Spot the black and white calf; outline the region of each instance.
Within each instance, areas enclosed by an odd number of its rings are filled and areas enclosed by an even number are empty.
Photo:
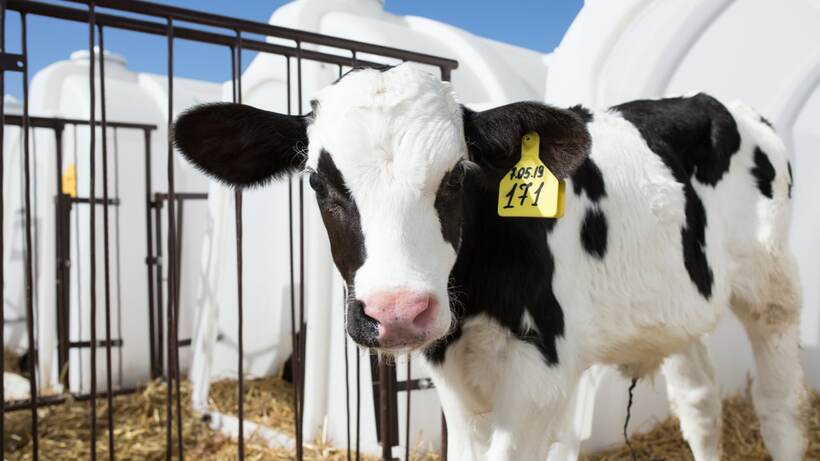
[[[199,168],[229,184],[249,187],[289,173],[308,173],[330,240],[334,260],[349,288],[346,331],[360,345],[394,353],[420,349],[429,364],[449,423],[452,460],[544,460],[551,443],[560,437],[567,398],[585,370],[596,362],[618,366],[627,377],[643,377],[661,368],[666,376],[670,400],[697,461],[720,458],[720,397],[714,373],[701,339],[729,309],[742,320],[751,339],[758,370],[753,397],[766,443],[775,460],[799,461],[805,446],[800,421],[802,374],[798,356],[800,291],[795,263],[787,244],[790,208],[791,171],[783,144],[763,118],[738,103],[727,107],[708,95],[632,102],[594,113],[580,106],[566,110],[525,101],[477,113],[459,105],[449,84],[406,64],[387,70],[356,70],[318,93],[309,116],[285,116],[231,103],[200,106],[181,116],[175,127],[176,147]],[[541,137],[540,159],[567,184],[566,213],[561,219],[499,218],[496,207],[499,180],[519,160],[522,135],[535,130]]]

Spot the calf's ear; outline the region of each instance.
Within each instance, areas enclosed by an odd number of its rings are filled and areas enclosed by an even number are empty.
[[[465,136],[470,159],[484,168],[494,170],[501,176],[520,160],[522,137],[529,132],[539,133],[540,143],[540,158],[556,177],[562,179],[571,175],[580,165],[588,155],[591,142],[584,120],[574,112],[557,108],[534,102],[518,102],[479,112],[463,107],[463,117]]]
[[[205,173],[227,184],[238,186],[249,186],[261,184],[303,167],[306,159],[304,152],[307,148],[306,117],[285,115],[258,109],[250,106],[230,103],[216,103],[197,106],[179,116],[173,128],[174,145],[188,160]]]

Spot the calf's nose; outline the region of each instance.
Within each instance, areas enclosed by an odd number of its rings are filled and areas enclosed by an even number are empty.
[[[378,330],[379,345],[383,347],[413,347],[425,342],[430,333],[430,328],[434,322],[437,310],[437,302],[432,295],[425,293],[418,293],[405,290],[377,293],[365,299],[364,313],[379,323]]]

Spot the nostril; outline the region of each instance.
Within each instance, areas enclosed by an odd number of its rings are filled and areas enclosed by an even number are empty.
[[[394,291],[381,293],[371,296],[364,300],[364,315],[378,323],[380,332],[386,335],[399,331],[406,332],[416,331],[417,333],[427,329],[434,323],[437,313],[437,304],[434,296],[427,294],[422,294],[404,291]]]
[[[416,315],[412,321],[413,325],[418,328],[422,329],[426,329],[432,322],[435,316],[435,303],[433,302],[431,297],[427,297],[423,304],[425,304],[422,310]]]

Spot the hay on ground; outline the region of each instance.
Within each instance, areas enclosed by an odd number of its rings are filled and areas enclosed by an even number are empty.
[[[18,374],[22,374],[19,366],[21,355],[11,349],[5,346],[3,350],[4,362],[4,367],[3,371]]]
[[[246,380],[245,385],[244,414],[246,419],[278,430],[290,436],[294,436],[294,415],[293,406],[294,392],[293,385],[277,377],[265,377],[256,379]],[[209,390],[209,405],[212,410],[227,414],[238,415],[238,388],[237,381],[232,379],[224,379],[212,383]]]
[[[164,460],[166,449],[165,415],[166,387],[161,381],[154,381],[138,393],[114,397],[114,429],[116,458],[123,461]],[[91,426],[89,419],[90,402],[79,402],[69,398],[66,403],[39,409],[39,459],[74,461],[89,459]],[[190,408],[190,383],[184,380],[181,384],[183,424],[183,446],[186,459],[202,461],[232,461],[237,459],[237,442],[212,429]],[[274,378],[246,380],[245,410],[249,418],[292,434],[293,430],[287,427],[293,420],[291,406],[294,393],[288,384]],[[5,445],[4,460],[17,461],[31,460],[31,415],[29,411],[17,411],[5,415],[5,430],[3,434]],[[248,461],[284,461],[294,459],[294,453],[282,448],[271,448],[251,435],[251,439],[246,442],[245,457]],[[236,397],[236,382],[228,380],[215,383],[210,394],[210,399],[216,410],[235,415]],[[332,441],[320,440],[305,444],[304,459],[308,461],[346,461],[347,451],[332,446]],[[108,452],[107,405],[104,397],[97,400],[97,447],[98,459],[106,459]],[[418,461],[438,461],[438,455],[413,456]],[[175,432],[172,452],[177,453]],[[370,461],[376,459],[362,456],[363,460]]]
[[[762,441],[759,423],[753,408],[749,389],[724,400],[722,412],[723,423],[722,434],[723,458],[728,460],[767,461],[771,458]],[[692,454],[679,429],[678,420],[672,416],[656,425],[647,432],[633,434],[629,439],[639,461],[693,461]],[[805,460],[820,460],[820,392],[809,391],[805,426],[808,444]],[[582,461],[611,461],[632,460],[628,447],[624,444],[582,457]]]

